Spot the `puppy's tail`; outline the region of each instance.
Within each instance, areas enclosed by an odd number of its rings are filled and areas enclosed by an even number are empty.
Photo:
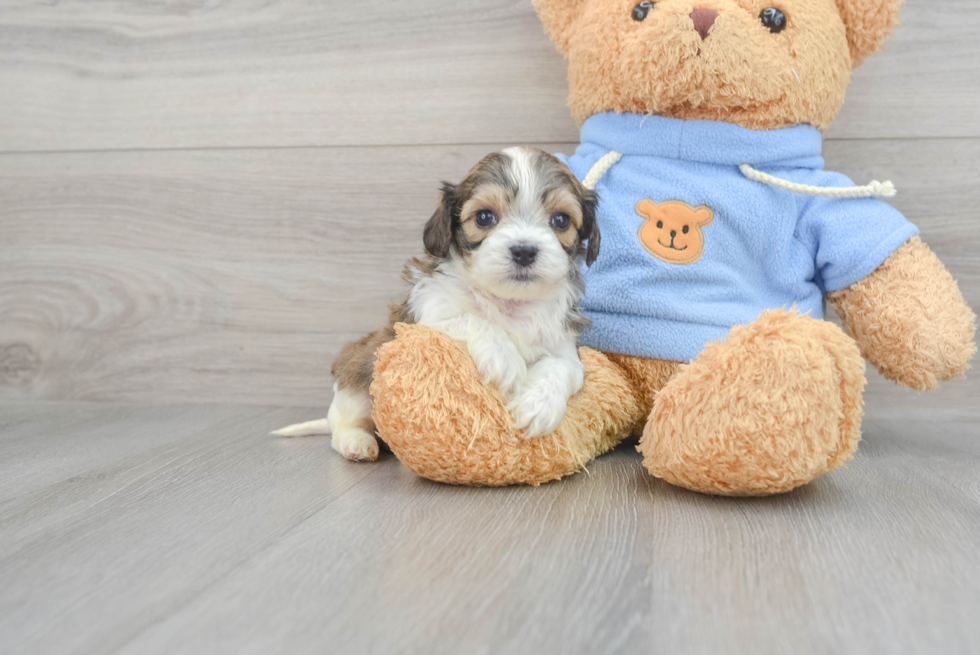
[[[271,432],[271,435],[289,438],[324,435],[330,435],[332,431],[329,424],[328,419],[322,419],[293,425]]]

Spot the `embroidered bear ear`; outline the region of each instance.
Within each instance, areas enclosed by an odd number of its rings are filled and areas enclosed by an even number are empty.
[[[695,219],[698,227],[709,225],[713,222],[714,214],[713,210],[706,206],[699,206],[694,211]]]
[[[573,36],[575,24],[582,13],[587,0],[533,0],[533,4],[543,24],[546,32],[562,54],[567,54],[568,48]]]
[[[635,212],[642,217],[648,220],[652,220],[661,213],[659,206],[654,201],[647,199],[645,199],[638,202],[635,208]]]
[[[853,67],[859,66],[863,59],[880,51],[888,34],[899,25],[899,11],[903,0],[836,0],[840,14],[846,28],[848,43]]]

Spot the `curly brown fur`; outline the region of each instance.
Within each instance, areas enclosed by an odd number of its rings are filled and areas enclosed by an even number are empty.
[[[648,417],[653,407],[655,397],[678,371],[682,365],[680,362],[644,358],[612,353],[606,353],[609,360],[620,367],[633,388],[640,412],[632,429],[633,435],[641,435]]]
[[[377,357],[377,373],[371,392],[376,399],[374,415],[379,432],[402,463],[418,475],[435,481],[474,486],[537,485],[575,473],[597,456],[610,449],[627,436],[638,414],[631,387],[621,370],[603,354],[585,347],[579,351],[587,373],[582,391],[570,399],[565,416],[556,432],[533,439],[521,439],[498,395],[483,382],[463,344],[427,326],[397,326],[398,338],[382,347]]]
[[[914,237],[887,259],[874,273],[849,288],[829,294],[828,298],[837,310],[848,334],[856,340],[864,357],[878,369],[884,377],[919,391],[936,389],[940,383],[965,374],[977,349],[974,342],[976,318],[951,275],[927,245],[918,238]]]
[[[569,62],[569,107],[579,124],[595,113],[610,111],[661,115],[674,118],[724,121],[759,130],[807,123],[825,131],[843,104],[852,67],[881,48],[888,33],[897,25],[901,0],[784,0],[776,5],[788,16],[788,26],[776,35],[760,26],[759,12],[765,5],[745,0],[713,0],[707,6],[719,13],[706,38],[700,37],[690,16],[693,4],[688,0],[658,0],[644,21],[631,18],[637,0],[533,0],[545,29]]]
[[[650,473],[675,485],[710,494],[746,496],[787,492],[850,461],[860,439],[864,363],[854,342],[832,323],[787,312],[774,311],[763,314],[755,323],[734,328],[724,342],[710,344],[695,361],[684,366],[657,395],[639,448]]]
[[[367,392],[373,380],[376,353],[379,348],[396,337],[394,325],[398,323],[414,323],[414,318],[407,306],[406,302],[390,305],[388,324],[380,330],[373,332],[361,339],[349,343],[344,346],[333,363],[331,370],[333,377],[339,388]],[[406,268],[405,276],[409,276],[409,270],[414,270],[413,263],[420,260],[413,260]]]

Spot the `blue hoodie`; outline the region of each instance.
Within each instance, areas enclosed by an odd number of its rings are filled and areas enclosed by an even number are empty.
[[[726,336],[733,326],[750,323],[764,310],[792,307],[815,318],[824,318],[824,294],[851,286],[871,273],[919,230],[888,204],[872,198],[841,199],[806,196],[747,179],[738,168],[742,163],[792,182],[823,187],[854,186],[846,176],[823,170],[821,133],[810,125],[758,132],[724,122],[679,120],[654,116],[606,113],[587,119],[574,157],[561,156],[578,178],[583,180],[596,163],[613,150],[624,156],[608,170],[595,187],[600,196],[601,254],[585,275],[586,291],[582,308],[593,323],[580,342],[603,351],[675,361],[693,360],[707,343]],[[690,248],[665,250],[675,242],[665,231],[654,230],[659,218],[648,210],[659,207],[693,217],[689,227],[701,232],[681,237],[682,226],[664,218]]]

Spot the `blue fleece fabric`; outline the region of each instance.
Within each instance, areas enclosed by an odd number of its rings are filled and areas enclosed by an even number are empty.
[[[813,197],[782,190],[745,178],[737,167],[745,162],[760,170],[794,182],[825,187],[854,186],[846,176],[823,170],[821,133],[810,125],[756,132],[725,122],[680,120],[653,116],[606,113],[593,116],[582,127],[581,144],[566,163],[581,180],[601,157],[614,150],[625,155],[599,181],[601,249],[597,262],[584,272],[587,286],[582,308],[593,323],[582,337],[582,344],[608,352],[679,361],[693,360],[707,343],[726,336],[733,326],[754,322],[763,310],[796,306],[799,312],[824,318],[824,293],[848,287],[871,273],[918,230],[890,205],[875,199],[837,199]],[[637,202],[646,199],[656,202],[680,201],[694,207],[705,205],[714,211],[713,223],[703,228],[704,250],[700,260],[688,265],[667,263],[649,253],[639,241],[638,232],[645,219],[636,213]]]

